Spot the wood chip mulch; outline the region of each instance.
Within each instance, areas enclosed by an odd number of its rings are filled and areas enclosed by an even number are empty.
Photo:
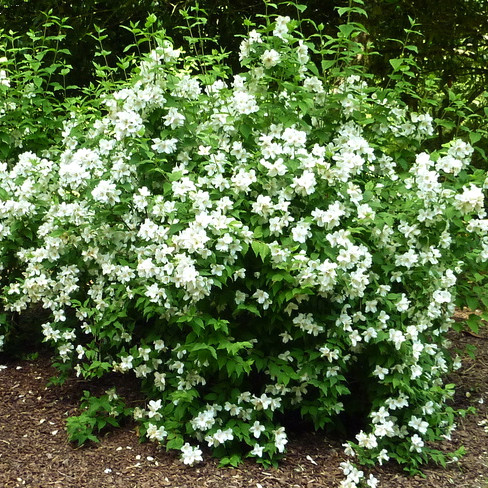
[[[344,459],[340,441],[328,439],[321,433],[301,432],[291,434],[287,454],[278,469],[265,469],[249,460],[237,468],[218,468],[218,462],[207,455],[204,463],[193,467],[183,466],[176,455],[159,448],[153,443],[139,443],[134,425],[127,425],[106,434],[99,444],[78,448],[67,441],[64,422],[68,416],[79,414],[79,400],[84,389],[100,388],[74,378],[59,386],[46,387],[47,380],[55,374],[48,358],[43,356],[31,361],[0,357],[0,364],[7,367],[0,370],[0,488],[28,487],[33,488],[191,488],[195,487],[256,488],[318,488],[337,487],[342,477],[339,465]],[[488,488],[488,330],[483,330],[475,336],[465,333],[452,333],[453,347],[463,351],[467,345],[477,346],[477,354],[474,360],[465,354],[462,368],[449,379],[458,385],[455,400],[456,405],[463,407],[475,405],[477,413],[459,421],[459,426],[451,441],[441,445],[445,450],[453,450],[463,445],[468,452],[459,462],[450,464],[447,468],[428,466],[424,469],[425,477],[408,477],[396,466],[389,464],[374,469],[373,474],[378,477],[382,488]]]

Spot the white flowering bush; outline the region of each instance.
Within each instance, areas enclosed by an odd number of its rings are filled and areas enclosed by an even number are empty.
[[[322,49],[293,28],[298,24],[279,16],[272,23],[250,32],[241,45],[242,72],[227,80],[189,71],[182,53],[163,37],[120,90],[105,95],[102,112],[89,123],[75,117],[66,121],[62,141],[40,155],[24,151],[13,165],[1,164],[0,221],[3,306],[7,312],[21,312],[38,303],[52,316],[42,327],[43,336],[56,350],[60,370],[93,379],[114,371],[139,378],[149,403],[132,411],[143,437],[180,451],[183,463],[191,465],[203,459],[202,446],[207,446],[226,463],[234,464],[246,455],[268,465],[286,452],[287,436],[283,423],[288,413],[297,412],[318,429],[338,423],[344,414],[358,416],[363,426],[345,451],[362,465],[394,459],[413,468],[430,459],[443,462],[442,454],[429,445],[452,431],[456,412],[446,404],[454,389],[443,380],[455,362],[449,354],[446,333],[450,330],[459,274],[480,269],[488,257],[488,222],[484,208],[486,173],[469,167],[473,147],[459,139],[429,153],[421,145],[434,134],[430,115],[408,111],[397,91],[368,85],[359,74],[345,76],[343,70],[324,71],[316,64]],[[345,463],[343,487],[377,483],[352,464]],[[118,397],[114,417],[124,411]]]

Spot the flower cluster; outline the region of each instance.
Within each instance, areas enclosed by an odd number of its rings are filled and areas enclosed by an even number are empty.
[[[230,81],[189,75],[178,50],[166,39],[142,61],[139,71],[121,90],[105,96],[104,112],[83,132],[75,119],[65,126],[63,142],[42,156],[23,152],[14,166],[1,165],[0,233],[2,241],[17,243],[2,250],[4,308],[18,313],[39,302],[52,316],[42,327],[45,340],[54,345],[62,362],[87,379],[112,370],[139,377],[151,401],[133,412],[147,438],[181,451],[183,463],[191,465],[202,460],[202,450],[186,441],[205,443],[221,456],[247,445],[245,454],[268,463],[285,451],[288,437],[278,422],[279,415],[297,410],[319,428],[336,421],[339,414],[359,401],[353,385],[361,384],[369,401],[369,423],[345,449],[351,456],[383,462],[399,450],[424,456],[426,443],[453,429],[453,416],[446,414],[445,402],[453,393],[442,381],[452,364],[447,342],[459,273],[488,258],[488,226],[485,221],[483,172],[468,169],[472,147],[458,139],[433,154],[420,150],[421,143],[434,132],[429,115],[407,112],[393,91],[382,98],[357,75],[327,84],[307,55],[310,46],[288,29],[290,19],[278,16],[272,36],[255,30],[242,43],[240,56],[245,69]],[[364,480],[372,488],[377,481],[348,463],[343,466],[348,488]],[[15,259],[22,274],[9,281],[10,260]],[[23,231],[32,237],[22,242]]]

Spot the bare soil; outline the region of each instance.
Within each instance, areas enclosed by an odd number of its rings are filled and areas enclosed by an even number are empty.
[[[248,488],[266,488],[286,486],[290,488],[337,487],[342,475],[339,465],[344,458],[340,441],[325,438],[323,434],[308,432],[295,432],[291,434],[286,457],[277,469],[265,469],[252,462],[246,462],[237,468],[218,468],[218,462],[207,455],[204,463],[194,467],[183,466],[177,456],[157,447],[154,443],[140,443],[134,425],[130,424],[106,434],[99,444],[79,448],[67,441],[64,422],[68,416],[79,414],[79,402],[83,390],[88,389],[96,392],[103,384],[90,384],[73,377],[61,386],[46,387],[49,378],[56,374],[47,356],[41,356],[34,360],[14,359],[0,356],[0,364],[7,367],[0,370],[0,488],[24,487],[37,488],[149,488],[160,487],[183,488],[203,487]],[[409,477],[392,463],[373,469],[374,475],[379,478],[381,487],[416,488],[488,488],[488,433],[485,428],[488,423],[488,330],[482,330],[480,334],[452,333],[453,347],[463,351],[468,344],[477,348],[475,360],[464,353],[463,368],[449,379],[458,386],[454,404],[460,407],[475,406],[478,412],[459,421],[459,426],[450,442],[445,442],[440,448],[453,451],[463,444],[468,453],[457,463],[450,463],[447,468],[428,466],[424,469],[425,477]]]

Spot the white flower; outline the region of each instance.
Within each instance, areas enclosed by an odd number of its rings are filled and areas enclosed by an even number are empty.
[[[377,331],[375,328],[371,327],[368,328],[368,329],[363,332],[363,337],[365,342],[369,342],[372,338],[373,339],[377,337]]]
[[[428,426],[429,428],[429,424],[421,419],[415,416],[412,416],[410,421],[408,423],[409,426],[417,430],[422,434],[425,434],[427,431]]]
[[[408,400],[405,394],[401,393],[398,397],[399,398],[388,398],[385,402],[389,408],[393,410],[396,409],[401,409],[408,406],[409,405]]]
[[[195,185],[191,179],[187,177],[183,177],[178,180],[172,182],[172,190],[175,197],[183,197],[182,200],[185,201],[186,195],[190,193],[195,191],[196,189]]]
[[[276,19],[276,23],[275,28],[273,31],[273,35],[280,38],[286,42],[286,40],[283,36],[288,33],[288,29],[287,25],[290,21],[290,17],[288,16],[278,16]]]
[[[250,401],[254,406],[255,410],[266,410],[270,407],[272,402],[272,398],[263,393],[260,397],[254,396],[250,399]]]
[[[258,111],[259,107],[254,96],[244,91],[235,91],[232,98],[232,103],[231,107],[236,114],[247,115]]]
[[[433,300],[437,303],[450,303],[452,299],[452,296],[450,292],[446,290],[436,290],[433,294]]]
[[[288,171],[288,169],[284,162],[283,158],[279,158],[272,162],[266,160],[266,156],[271,157],[271,152],[281,152],[281,148],[278,144],[274,144],[270,146],[262,149],[263,154],[264,158],[260,160],[260,164],[265,167],[268,171],[268,176],[272,177],[281,176],[285,175]]]
[[[266,292],[262,290],[258,289],[252,296],[252,298],[256,299],[257,302],[263,306],[263,309],[267,309],[271,303],[271,301],[269,298],[269,294]]]
[[[434,407],[435,407],[434,403],[432,401],[428,401],[422,408],[422,413],[425,415],[431,415],[435,411]]]
[[[463,193],[455,196],[455,205],[463,214],[467,214],[471,212],[477,212],[481,217],[487,214],[484,210],[484,195],[482,189],[471,183],[469,187],[463,187]]]
[[[252,433],[255,438],[259,438],[261,434],[261,433],[265,431],[265,426],[261,424],[257,421],[256,420],[249,430],[251,434]]]
[[[322,357],[326,357],[327,358],[329,362],[339,359],[340,352],[338,349],[330,350],[328,346],[324,346],[318,349],[322,353]]]
[[[375,369],[372,374],[375,376],[377,376],[380,380],[384,380],[386,374],[387,375],[389,372],[389,370],[378,365],[375,368]]]
[[[164,391],[166,386],[166,374],[155,371],[154,374],[155,379],[154,380],[154,384],[160,391]]]
[[[295,191],[298,195],[305,196],[313,194],[315,191],[316,181],[314,173],[307,170],[302,173],[301,177],[294,177],[293,182],[291,186]]]
[[[297,326],[302,330],[308,334],[315,336],[324,331],[324,327],[317,324],[314,319],[312,314],[305,314],[301,313],[293,319],[293,324]]]
[[[264,67],[268,69],[277,65],[280,61],[280,55],[276,50],[272,49],[268,50],[266,50],[261,57],[261,60],[264,66]]]
[[[5,70],[0,70],[0,84],[6,86],[6,87],[10,87],[10,80]]]
[[[362,431],[356,435],[356,438],[360,447],[363,447],[367,449],[373,449],[377,447],[378,445],[375,434],[371,434],[367,435]]]
[[[340,202],[335,202],[330,205],[326,211],[318,209],[318,208],[311,212],[311,214],[314,218],[317,225],[321,227],[324,227],[329,230],[335,227],[340,224],[340,219],[345,213],[345,209],[344,205]]]
[[[255,444],[253,450],[250,451],[250,454],[257,457],[262,457],[264,449],[264,447],[257,444]]]
[[[163,340],[159,339],[153,342],[154,348],[157,351],[164,351],[167,349]]]
[[[298,148],[305,146],[307,139],[306,132],[298,130],[292,127],[284,129],[282,136],[281,137],[285,142],[287,146]]]
[[[132,369],[132,365],[133,357],[130,355],[127,356],[122,358],[121,359],[119,367],[119,368],[121,372],[126,372]]]
[[[174,107],[169,107],[168,112],[163,118],[165,125],[170,126],[172,130],[183,125],[185,120],[185,117]]]
[[[370,488],[375,488],[378,486],[379,480],[376,478],[371,474],[370,474],[366,482],[367,486]]]
[[[233,440],[234,438],[232,431],[230,428],[224,431],[219,428],[213,435],[209,435],[205,436],[205,439],[208,443],[208,447],[216,447],[224,443],[228,440]]]
[[[201,412],[195,417],[190,421],[191,425],[194,430],[206,431],[212,428],[215,423],[215,417],[217,413],[214,409],[210,408]]]
[[[149,422],[146,433],[147,437],[151,440],[156,440],[160,442],[167,436],[167,433],[164,427],[162,426],[158,428],[157,426]]]
[[[193,447],[188,443],[185,443],[181,448],[182,456],[182,460],[184,464],[191,466],[198,462],[203,461],[202,452],[199,448],[199,446]]]
[[[140,115],[136,112],[132,110],[127,110],[125,111],[117,112],[115,117],[114,124],[115,136],[118,141],[129,135],[134,135],[142,129],[144,128],[143,121]]]
[[[166,140],[162,140],[158,138],[154,138],[156,139],[153,139],[153,143],[151,146],[152,149],[159,153],[171,154],[172,153],[176,150],[176,143],[179,141],[175,138],[167,139]]]
[[[396,307],[399,312],[403,312],[408,310],[410,305],[410,302],[407,297],[403,292],[400,300],[396,303]]]
[[[106,180],[102,180],[92,191],[91,193],[94,199],[99,202],[108,204],[112,205],[120,201],[120,197],[121,191],[117,189],[116,184]]]
[[[381,423],[376,424],[374,428],[374,433],[377,438],[389,437],[393,437],[395,434],[395,425],[392,420],[386,420]]]
[[[356,455],[356,453],[353,448],[348,442],[345,443],[341,445],[344,447],[344,452],[347,456],[351,457],[355,457]]]
[[[375,211],[367,204],[361,204],[357,206],[358,219],[363,220],[373,220],[375,216]]]
[[[252,211],[264,217],[266,217],[274,212],[273,203],[271,197],[267,195],[259,195],[256,200],[252,205]]]
[[[342,470],[344,474],[348,479],[344,481],[351,483],[349,485],[345,484],[340,486],[355,487],[359,483],[362,478],[364,478],[364,472],[357,469],[351,462],[347,461],[340,464]]]
[[[235,293],[235,303],[238,305],[244,303],[248,295],[248,294],[245,293],[238,290]]]
[[[415,379],[421,376],[423,372],[423,370],[421,366],[417,364],[415,365],[413,365],[411,369],[411,379]]]
[[[295,242],[305,243],[308,238],[312,236],[311,230],[310,232],[311,225],[309,222],[299,221],[296,226],[292,228],[292,237]]]
[[[279,429],[273,431],[273,433],[275,437],[275,447],[277,448],[278,452],[283,453],[285,449],[285,446],[288,442],[284,427],[280,427]]]
[[[248,171],[241,169],[238,173],[232,176],[231,179],[233,185],[237,190],[237,191],[246,193],[250,191],[250,186],[257,181],[255,170]]]
[[[380,423],[384,421],[389,417],[389,412],[384,408],[386,407],[382,406],[376,411],[371,412],[371,416],[373,423]]]
[[[160,400],[156,400],[158,401],[150,400],[148,406],[148,417],[150,418],[154,418],[154,420],[159,420],[161,419],[161,415],[158,411],[160,410],[162,406],[162,401]]]
[[[394,329],[390,329],[389,332],[389,340],[394,343],[396,350],[400,350],[401,346],[406,339],[404,335],[401,331]]]
[[[302,40],[299,40],[299,44],[297,48],[297,54],[298,62],[303,65],[307,63],[308,62],[310,58],[308,54],[308,45],[304,44]],[[313,91],[317,91],[315,92],[320,93],[324,90],[321,87],[317,89],[317,86],[315,86]]]
[[[377,457],[378,462],[380,465],[380,467],[383,463],[383,461],[387,461],[390,459],[386,449],[382,449],[379,453]]]
[[[323,93],[324,91],[323,83],[317,77],[313,76],[312,77],[308,77],[303,81],[303,85],[306,90],[312,92],[319,93]]]
[[[414,451],[414,450],[419,453],[421,452],[423,447],[424,447],[424,443],[421,437],[420,437],[416,434],[414,434],[411,438],[411,442],[410,451]]]
[[[362,337],[357,330],[353,330],[349,335],[349,338],[351,342],[351,346],[354,347],[356,347],[358,343],[362,340]]]
[[[397,255],[395,258],[395,262],[396,266],[403,266],[408,268],[409,269],[413,266],[418,262],[419,257],[412,248],[409,251],[401,255]]]
[[[173,95],[184,98],[193,99],[198,99],[201,92],[201,88],[198,79],[193,78],[189,75],[185,74],[178,82],[173,92]]]

